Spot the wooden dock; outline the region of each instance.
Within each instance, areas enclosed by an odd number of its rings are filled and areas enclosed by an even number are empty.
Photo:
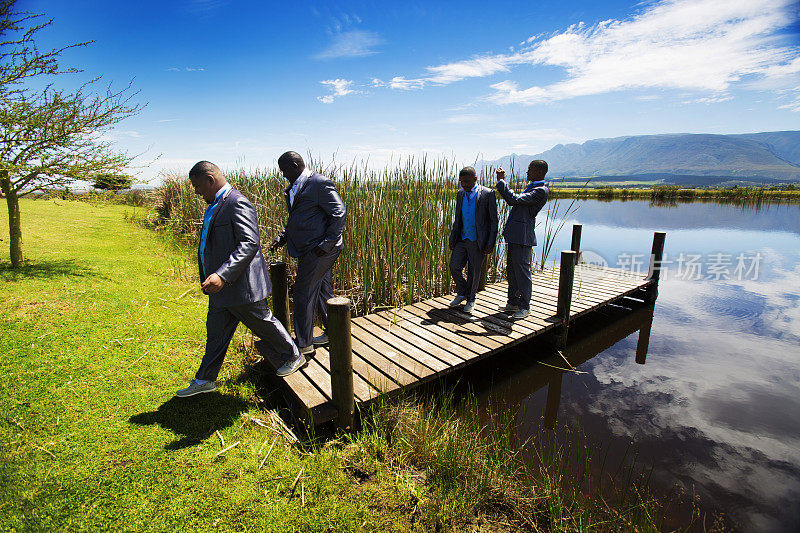
[[[509,314],[499,311],[506,304],[506,282],[491,284],[478,294],[472,315],[448,306],[454,295],[442,296],[403,307],[354,318],[350,322],[350,339],[352,358],[352,392],[355,403],[365,406],[378,398],[393,395],[450,373],[547,332],[565,341],[569,321],[629,296],[645,299],[654,298],[659,275],[646,276],[611,268],[575,263],[576,252],[563,252],[562,261],[568,268],[555,267],[534,273],[530,315],[524,319],[512,320]],[[334,364],[332,385],[331,355],[327,348],[318,348],[306,367],[284,379],[290,394],[312,424],[324,423],[337,417],[336,383],[340,372]],[[275,369],[282,364],[267,347],[258,343],[259,350]],[[659,246],[654,240],[654,255],[660,261],[663,237]],[[329,330],[333,347],[336,341]]]

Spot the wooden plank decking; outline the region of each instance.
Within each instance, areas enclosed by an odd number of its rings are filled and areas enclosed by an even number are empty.
[[[506,282],[491,284],[478,294],[472,316],[447,306],[453,295],[427,300],[398,309],[352,318],[352,343],[355,399],[357,403],[366,404],[383,395],[411,388],[459,369],[559,326],[556,314],[559,277],[559,268],[533,273],[533,291],[530,315],[525,319],[513,321],[498,309],[506,303]],[[575,267],[574,286],[570,314],[571,320],[621,298],[638,292],[652,283],[643,276],[610,268],[580,264]],[[331,400],[330,359],[326,348],[318,348],[306,367],[284,379],[292,396],[317,425],[332,419],[337,415]],[[281,364],[268,349],[261,344],[262,355],[276,368]]]

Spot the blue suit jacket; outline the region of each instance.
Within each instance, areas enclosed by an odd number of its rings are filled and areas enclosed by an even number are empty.
[[[198,248],[198,263],[201,282],[212,273],[219,275],[226,284],[219,292],[209,295],[209,306],[214,307],[230,307],[259,301],[267,297],[271,291],[268,269],[261,248],[258,223],[255,209],[248,199],[235,189],[231,189],[223,197],[218,204],[210,221],[204,253]],[[201,252],[205,263],[205,273],[200,258]]]
[[[475,210],[475,217],[478,247],[482,251],[488,246],[495,247],[498,230],[498,219],[496,198],[493,190],[478,184],[478,189]],[[451,247],[461,240],[461,236],[463,224],[462,209],[463,198],[465,193],[461,188],[457,194],[455,215],[449,240]]]
[[[295,195],[293,205],[289,206],[289,193],[291,186],[284,191],[288,212],[288,218],[284,229],[276,239],[279,245],[287,244],[289,255],[296,258],[303,256],[318,246],[328,253],[343,245],[342,236],[346,220],[346,210],[332,180],[318,173],[312,173]]]
[[[507,203],[512,206],[504,228],[503,235],[507,243],[528,246],[536,246],[535,225],[535,217],[545,204],[549,194],[549,188],[545,185],[534,187],[531,191],[517,194],[510,189],[504,180],[499,180],[497,184],[497,190]]]

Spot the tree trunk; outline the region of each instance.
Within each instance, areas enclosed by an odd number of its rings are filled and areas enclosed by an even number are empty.
[[[22,239],[21,222],[18,196],[11,185],[7,169],[0,172],[0,187],[6,197],[8,209],[9,217],[10,247],[10,255],[12,267],[17,268],[21,265],[23,260],[21,244]]]

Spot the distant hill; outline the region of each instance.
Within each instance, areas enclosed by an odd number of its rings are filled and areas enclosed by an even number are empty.
[[[515,171],[523,170],[532,159],[547,160],[550,170],[548,177],[569,177],[599,175],[616,176],[663,175],[665,179],[670,176],[728,176],[733,179],[787,180],[800,180],[800,130],[730,135],[700,134],[671,134],[632,136],[591,140],[581,144],[560,144],[542,153],[532,155],[512,154],[493,161],[479,161],[475,167],[482,169],[501,166],[508,170],[513,159]]]

